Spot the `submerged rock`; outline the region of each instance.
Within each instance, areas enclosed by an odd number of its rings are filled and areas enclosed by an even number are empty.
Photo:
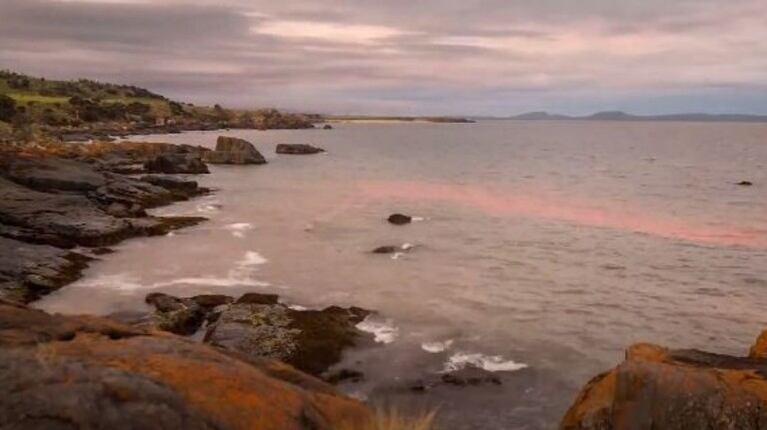
[[[328,124],[325,124],[323,127],[324,130],[331,130],[333,129],[332,125]]]
[[[625,361],[614,369],[593,378],[581,392],[563,419],[560,428],[566,430],[635,429],[639,430],[726,429],[752,430],[763,429],[767,423],[767,361],[763,358],[763,343],[758,342],[752,350],[752,357],[744,358],[721,355],[692,350],[672,350],[649,344],[637,344],[627,349]]]
[[[412,222],[412,217],[410,216],[398,213],[397,213],[390,215],[387,219],[389,223],[396,225],[403,225],[408,224]]]
[[[205,161],[212,164],[266,164],[267,162],[260,152],[249,142],[242,139],[231,137],[220,136],[217,141],[216,150],[205,153]]]
[[[276,153],[280,154],[303,155],[315,154],[325,152],[324,149],[307,144],[278,144],[276,148]]]
[[[401,248],[398,246],[380,246],[382,247],[375,248],[372,252],[372,253],[377,254],[392,254],[397,252],[401,252]]]
[[[737,184],[737,185],[742,186],[753,186],[753,183],[750,181],[742,181],[738,183]]]
[[[0,400],[0,428],[43,429],[103,428],[108,429],[239,429],[322,430],[368,428],[372,413],[360,403],[336,392],[331,386],[277,361],[265,359],[247,359],[176,336],[155,334],[102,318],[51,315],[0,299]]]

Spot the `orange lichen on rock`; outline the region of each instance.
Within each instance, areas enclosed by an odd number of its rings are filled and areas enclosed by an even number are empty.
[[[767,423],[767,360],[759,356],[744,358],[721,355],[692,350],[671,350],[651,344],[637,344],[627,349],[626,360],[614,369],[599,376],[587,384],[561,422],[560,429],[575,430],[629,429],[633,430],[694,429],[763,429]]]
[[[104,319],[54,316],[6,302],[0,302],[0,379],[9,382],[0,388],[0,397],[14,396],[15,402],[4,402],[0,407],[0,427],[9,424],[4,418],[26,425],[44,425],[49,419],[71,422],[81,427],[120,428],[144,428],[141,423],[154,423],[153,428],[205,428],[283,430],[300,429],[334,429],[343,426],[360,427],[371,419],[371,412],[362,404],[335,392],[331,386],[274,361],[245,359],[183,338],[134,329]]]
[[[754,358],[763,358],[767,359],[767,329],[760,334],[755,343],[750,350],[749,357]]]

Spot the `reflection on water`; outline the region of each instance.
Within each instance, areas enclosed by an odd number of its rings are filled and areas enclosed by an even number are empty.
[[[589,378],[620,360],[625,346],[639,340],[741,355],[767,322],[767,256],[765,231],[767,227],[767,126],[758,124],[707,124],[490,122],[467,125],[401,124],[338,125],[334,131],[231,131],[255,143],[271,163],[253,167],[212,166],[213,175],[199,177],[200,185],[219,189],[214,195],[156,210],[158,214],[201,214],[211,221],[164,237],[130,240],[88,270],[84,279],[40,301],[38,307],[61,312],[105,314],[146,309],[142,297],[155,290],[175,294],[275,292],[291,305],[309,308],[356,305],[379,311],[362,325],[380,340],[348,354],[342,366],[366,372],[365,381],[342,386],[349,393],[375,402],[384,401],[414,408],[438,408],[447,429],[552,429],[576,392]],[[428,380],[448,368],[469,364],[494,370],[504,384],[468,388],[440,387],[418,395],[409,390],[415,380]],[[328,149],[328,156],[294,157],[273,154],[276,143],[311,143]],[[218,132],[202,132],[145,139],[213,146]],[[369,252],[381,245],[415,245],[396,259]],[[393,212],[404,212],[424,219],[399,228],[384,221]],[[733,184],[747,178],[756,186],[744,189]]]
[[[638,206],[633,207],[629,204],[596,199],[589,200],[570,197],[549,195],[542,190],[491,190],[481,186],[456,185],[408,181],[397,181],[383,182],[379,181],[360,184],[366,195],[375,198],[388,198],[419,201],[434,200],[463,205],[480,210],[492,216],[519,216],[566,221],[587,226],[615,228],[693,242],[726,245],[740,245],[767,249],[767,217],[760,227],[751,226],[707,225],[698,220],[690,220],[654,212],[649,212]]]

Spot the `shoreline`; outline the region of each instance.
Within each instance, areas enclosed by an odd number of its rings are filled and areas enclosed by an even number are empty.
[[[36,259],[40,273],[19,273],[31,294],[45,294],[68,285],[90,260],[107,247],[133,237],[164,234],[194,221],[187,218],[151,217],[144,210],[211,193],[181,175],[203,174],[201,164],[211,150],[185,145],[134,142],[102,143],[77,147],[55,145],[0,157],[1,172],[0,189],[7,196],[27,195],[17,206],[0,206],[0,242],[22,242],[27,249],[52,251],[18,254],[24,259]],[[56,339],[51,342],[36,341],[19,346],[10,343],[6,348],[28,353],[28,348],[68,348],[66,341],[84,349],[84,339],[96,336],[95,349],[110,349],[109,342],[119,341],[128,348],[132,369],[142,375],[145,357],[153,351],[145,343],[167,345],[166,355],[180,348],[200,359],[202,364],[226,359],[208,354],[206,347],[245,363],[264,366],[264,346],[275,342],[283,348],[278,362],[269,362],[268,368],[278,367],[280,376],[292,371],[288,383],[301,378],[300,388],[312,394],[331,393],[343,402],[351,401],[322,383],[281,363],[288,363],[307,373],[333,382],[365,377],[354,370],[340,369],[334,374],[323,373],[359,335],[356,325],[371,311],[333,306],[320,310],[298,310],[282,304],[276,295],[250,293],[238,298],[215,294],[186,297],[150,294],[145,300],[155,311],[136,319],[115,320],[53,316],[0,299],[0,318],[10,318],[9,326],[26,337],[34,330]],[[653,411],[653,421],[673,425],[680,416],[696,415],[683,423],[702,427],[723,417],[741,428],[764,417],[761,407],[767,400],[762,394],[767,386],[767,332],[760,337],[747,357],[736,357],[689,350],[675,350],[643,343],[628,348],[625,361],[613,369],[596,377],[585,386],[563,418],[561,429],[595,430],[612,427],[615,423],[641,420],[648,409]],[[320,359],[310,342],[278,329],[265,339],[259,329],[241,320],[288,321],[289,328],[305,332],[332,352]],[[472,369],[468,372],[448,374],[435,383],[464,387],[500,382]],[[22,211],[25,205],[42,205],[37,213],[62,212],[61,218],[41,221]],[[62,335],[40,321],[48,319],[79,327]],[[206,387],[184,385],[175,387],[188,396],[207,394]],[[202,326],[206,331],[203,343],[159,332],[189,336],[200,332]],[[101,233],[79,226],[90,222],[105,229]],[[294,348],[305,351],[296,357],[283,352]],[[90,358],[77,355],[78,363],[94,364]],[[680,380],[696,380],[692,388],[676,382]],[[112,218],[128,222],[123,231],[119,222],[112,226]],[[44,276],[60,268],[61,278]],[[429,381],[416,389],[426,392],[431,388]],[[711,404],[711,398],[722,398],[721,406]],[[81,247],[92,250],[92,256],[79,252]],[[241,339],[248,339],[249,347],[243,348]],[[360,402],[357,411],[368,411]],[[0,329],[0,347],[3,343],[3,329]],[[662,407],[669,404],[670,415]],[[626,395],[616,387],[625,387]]]

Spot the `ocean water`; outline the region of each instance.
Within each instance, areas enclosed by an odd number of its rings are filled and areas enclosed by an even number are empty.
[[[212,175],[197,178],[201,184],[218,189],[213,195],[155,210],[158,215],[206,215],[210,222],[163,237],[127,241],[87,270],[85,278],[36,303],[48,311],[103,314],[144,309],[143,296],[156,290],[174,294],[276,292],[290,305],[310,308],[331,305],[358,305],[378,312],[360,327],[374,334],[376,340],[348,353],[341,366],[365,371],[365,381],[341,385],[345,392],[379,405],[393,405],[409,411],[437,410],[444,429],[553,429],[581,386],[591,377],[621,361],[626,346],[639,341],[743,355],[767,322],[767,130],[766,124],[485,121],[475,124],[337,124],[334,130],[196,132],[140,139],[213,146],[219,133],[250,139],[270,162],[264,166],[212,166]],[[435,386],[421,394],[409,390],[415,381],[433,381],[443,372],[477,365],[495,373],[503,383],[471,387]],[[311,143],[328,149],[327,155],[284,156],[273,153],[277,143]],[[419,220],[407,226],[390,226],[384,219],[393,212],[409,213]],[[381,245],[405,246],[396,256],[369,253]],[[753,187],[736,186],[741,179],[755,182]]]

